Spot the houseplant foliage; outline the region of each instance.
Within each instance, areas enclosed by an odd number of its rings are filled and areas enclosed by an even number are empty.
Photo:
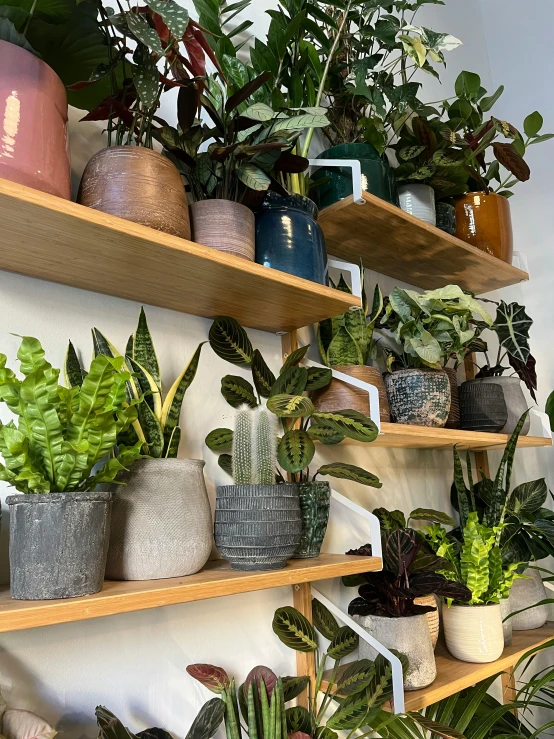
[[[134,734],[111,712],[103,706],[98,706],[95,711],[99,730],[99,739],[146,739],[151,736],[157,739],[172,739],[172,735],[164,729],[156,728],[147,729]],[[213,698],[203,705],[186,735],[185,739],[211,739],[215,734],[223,721],[225,713],[225,704],[220,698]]]

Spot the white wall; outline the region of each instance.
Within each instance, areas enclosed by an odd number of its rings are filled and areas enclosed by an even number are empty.
[[[210,696],[184,672],[187,664],[197,661],[219,663],[242,680],[251,667],[264,662],[280,674],[294,674],[294,655],[279,643],[270,628],[274,608],[292,602],[289,588],[282,589],[4,635],[1,640],[0,687],[9,705],[36,710],[60,728],[68,739],[95,735],[94,707],[101,703],[111,708],[135,731],[154,725],[165,727],[177,737],[184,737],[198,708]],[[420,22],[460,37],[466,44],[448,56],[449,67],[443,79],[452,81],[462,68],[479,71],[487,87],[491,79],[484,42],[484,30],[488,31],[494,77],[513,79],[503,104],[518,124],[520,108],[540,107],[548,96],[548,67],[538,55],[548,49],[547,24],[539,21],[538,11],[546,12],[549,0],[527,4],[528,21],[513,1],[513,27],[503,15],[508,0],[489,0],[482,5],[487,23],[482,27],[478,0],[448,0],[446,7],[428,6]],[[0,272],[0,351],[7,353],[13,366],[18,342],[9,332],[35,335],[41,339],[53,364],[61,365],[69,337],[89,361],[90,357],[90,328],[95,325],[108,334],[116,345],[123,346],[137,319],[139,304]],[[409,511],[416,506],[448,508],[452,457],[446,452],[363,450],[325,451],[325,459],[340,458],[366,467],[379,475],[384,485],[379,492],[347,483],[335,487],[370,509],[381,504]],[[514,199],[517,244],[529,254],[535,282],[525,293],[530,312],[538,320],[533,339],[542,381],[541,402],[554,379],[548,329],[548,274],[552,267],[546,233],[553,216],[547,212],[547,191],[552,149],[537,149],[533,182]],[[219,379],[230,369],[205,347],[197,380],[187,395],[183,413],[184,438],[181,455],[207,458],[206,477],[212,502],[215,487],[225,477],[203,445],[204,434],[224,421],[229,408],[219,396]],[[146,308],[167,385],[191,355],[198,342],[206,338],[210,321],[156,308]],[[72,151],[76,183],[89,156],[103,145],[96,126],[77,124],[78,114],[72,115]],[[336,515],[331,526],[331,540],[340,551],[363,542],[367,535],[358,522]],[[252,338],[275,370],[280,366],[280,340],[273,336],[252,331]],[[250,13],[258,33],[268,24],[263,10],[277,5],[276,0],[256,0]],[[551,453],[524,452],[519,455],[526,474],[541,469],[545,458],[552,459]],[[7,519],[5,505],[0,550],[5,577],[7,560]],[[525,54],[512,51],[521,48],[523,23],[532,31]],[[428,100],[444,96],[429,77]],[[507,26],[498,37],[489,32],[493,24]],[[550,110],[544,110],[554,128],[553,102],[547,100]],[[391,280],[381,281],[390,288]]]

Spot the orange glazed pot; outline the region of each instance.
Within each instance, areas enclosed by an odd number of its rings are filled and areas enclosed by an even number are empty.
[[[513,256],[513,236],[509,200],[494,193],[487,194],[483,192],[472,192],[456,199],[456,237],[510,264]]]
[[[0,40],[0,177],[70,200],[71,187],[67,129],[67,99],[65,87],[60,79],[50,67],[33,54],[14,44]]]

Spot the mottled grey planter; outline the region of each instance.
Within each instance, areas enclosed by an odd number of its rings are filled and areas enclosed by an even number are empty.
[[[441,370],[423,369],[405,369],[388,374],[385,378],[391,413],[392,418],[396,423],[432,427],[444,427],[449,415],[451,400],[451,393],[449,380],[447,374]]]
[[[215,519],[215,543],[223,557],[230,562],[232,569],[241,570],[274,570],[284,568],[287,560],[292,557],[301,540],[302,526],[298,489],[296,485],[287,484],[277,485],[242,485],[222,486],[217,488]]]
[[[431,684],[436,677],[437,673],[433,646],[429,626],[425,615],[412,616],[401,618],[389,618],[372,615],[368,616],[354,616],[355,620],[371,635],[383,645],[389,649],[393,649],[405,655],[409,661],[409,667],[404,679],[404,690],[415,690],[423,688]],[[378,654],[372,646],[360,638],[359,643],[359,658],[374,660]]]
[[[492,433],[499,433],[504,427],[508,419],[508,413],[503,390],[500,384],[495,382],[485,383],[479,379],[465,382],[459,387],[460,409],[460,429],[465,430]]]
[[[302,523],[302,534],[300,544],[294,554],[294,558],[310,558],[317,557],[320,553],[327,528],[329,518],[331,490],[329,483],[320,481],[302,483],[298,485]]]
[[[507,419],[506,423],[500,432],[506,434],[511,435],[515,429],[521,417],[529,407],[524,395],[519,377],[499,376],[501,377],[493,377],[481,378],[476,381],[485,384],[496,384],[501,386],[507,410]],[[528,415],[520,436],[527,436],[530,430],[530,419]]]
[[[35,600],[70,598],[99,592],[103,585],[109,528],[111,492],[83,493],[25,494],[8,496],[7,501],[10,511],[10,566],[11,594],[14,599]]]
[[[154,580],[191,575],[202,569],[209,557],[212,547],[212,517],[203,474],[204,462],[200,460],[180,459],[144,459],[134,463],[129,472],[124,473],[118,478],[126,485],[113,485],[112,520],[106,574],[107,578],[119,580]]]
[[[524,608],[529,609],[511,618],[512,626],[515,631],[536,629],[543,627],[548,618],[548,606],[544,605],[532,607],[536,603],[548,598],[540,573],[536,570],[529,568],[523,573],[528,577],[515,580],[510,591],[510,612],[516,612]]]

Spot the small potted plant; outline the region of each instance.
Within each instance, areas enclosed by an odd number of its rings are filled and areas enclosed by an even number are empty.
[[[537,378],[535,368],[536,361],[530,352],[529,341],[529,331],[534,321],[526,314],[525,307],[515,302],[511,303],[488,301],[498,306],[494,322],[487,324],[476,322],[477,327],[481,333],[487,327],[494,332],[499,345],[495,364],[490,361],[487,344],[481,340],[481,346],[476,345],[475,350],[484,354],[486,361],[473,380],[463,383],[460,389],[461,415],[461,428],[469,430],[479,430],[512,434],[521,417],[529,406],[522,390],[521,381],[525,384],[532,397],[536,401]],[[530,428],[530,420],[527,415],[521,435],[528,435]],[[511,368],[502,366],[506,359]],[[507,376],[510,369],[514,372]]]
[[[392,418],[398,423],[441,427],[446,425],[452,405],[452,396],[457,390],[456,373],[447,374],[443,369],[452,356],[463,358],[476,337],[476,329],[473,325],[474,314],[478,314],[486,326],[492,324],[492,319],[486,310],[471,296],[454,284],[421,294],[395,287],[389,296],[381,326],[389,330],[404,351],[400,354],[390,352],[388,360],[389,373],[385,378]]]
[[[144,730],[136,734],[132,733],[113,713],[103,706],[97,706],[95,711],[99,732],[99,739],[120,739],[124,737],[128,739],[138,739],[155,736],[159,739],[174,739],[168,731],[157,727]],[[211,739],[216,733],[223,721],[226,711],[225,703],[220,698],[215,698],[206,702],[199,711],[186,735],[186,739]]]
[[[6,355],[0,355],[0,398],[19,420],[18,426],[12,421],[0,426],[0,449],[5,463],[0,466],[0,478],[14,487],[20,494],[8,496],[7,501],[10,511],[10,576],[12,598],[26,600],[68,598],[95,593],[102,589],[106,560],[106,540],[109,530],[111,492],[96,492],[98,485],[109,482],[141,456],[141,445],[122,446],[111,456],[118,433],[124,433],[137,418],[137,403],[127,403],[124,387],[131,378],[122,358],[96,357],[78,387],[67,388],[58,384],[59,372],[45,358],[45,353],[37,338],[23,337],[18,354],[23,380],[6,367]]]
[[[383,540],[384,561],[382,572],[363,574],[364,583],[359,589],[359,597],[350,602],[348,613],[385,647],[397,649],[408,657],[409,666],[405,676],[404,686],[406,690],[422,689],[432,683],[436,676],[436,670],[431,633],[426,614],[436,612],[436,606],[415,604],[415,599],[433,595],[459,600],[470,599],[471,593],[463,583],[453,581],[438,572],[450,570],[448,564],[440,557],[434,555],[432,550],[419,533],[410,528],[400,527],[385,533]],[[360,647],[360,657],[372,659],[374,649],[362,641]],[[368,554],[372,547],[367,545],[361,549],[348,552],[348,554]]]
[[[144,310],[141,309],[136,333],[128,340],[124,359],[98,329],[93,329],[94,350],[97,355],[115,356],[126,364],[131,375],[124,391],[132,404],[144,396],[144,401],[138,407],[138,416],[124,436],[118,435],[118,443],[125,442],[137,445],[147,457],[139,461],[130,471],[121,473],[116,482],[126,484],[113,486],[112,514],[106,572],[108,578],[118,580],[149,580],[190,575],[200,570],[208,559],[212,546],[212,518],[203,473],[204,461],[177,458],[181,438],[180,415],[185,394],[196,376],[202,345],[198,346],[188,365],[184,368],[163,397],[160,368]],[[79,381],[80,372],[67,372]]]
[[[378,478],[362,468],[350,464],[334,463],[323,465],[314,473],[309,470],[315,454],[314,439],[326,444],[338,444],[346,437],[368,443],[377,437],[377,427],[367,416],[354,410],[345,410],[333,412],[317,412],[311,400],[303,394],[326,386],[332,377],[329,369],[299,367],[310,346],[302,347],[289,355],[276,379],[258,349],[254,349],[246,332],[232,317],[219,317],[214,321],[209,334],[210,345],[216,354],[233,365],[247,367],[252,371],[253,385],[240,376],[227,375],[222,378],[221,394],[232,407],[237,408],[245,404],[253,410],[263,405],[262,399],[266,399],[269,412],[278,418],[284,435],[275,442],[274,456],[281,469],[273,475],[280,485],[284,483],[283,473],[287,473],[293,483],[297,484],[302,516],[302,537],[294,557],[314,557],[319,554],[327,528],[330,500],[330,487],[328,483],[317,479],[318,475],[347,479],[372,487],[382,487]],[[220,452],[219,465],[231,474],[232,460],[227,451],[235,444],[233,430],[219,427],[206,436],[206,444],[212,451]]]
[[[374,330],[383,313],[384,307],[383,297],[379,285],[375,287],[371,309],[368,304],[364,288],[364,268],[360,268],[363,300],[363,310],[351,311],[319,323],[317,332],[318,344],[322,362],[330,368],[376,386],[379,392],[380,417],[382,422],[390,422],[390,415],[386,390],[381,372],[375,366],[368,366],[368,361],[375,361],[377,350],[377,343],[374,338]],[[370,413],[369,399],[365,391],[332,378],[328,386],[313,393],[312,397],[316,409],[322,411],[333,411],[346,407],[355,409],[367,415]],[[341,276],[336,288],[351,293],[351,289]]]

